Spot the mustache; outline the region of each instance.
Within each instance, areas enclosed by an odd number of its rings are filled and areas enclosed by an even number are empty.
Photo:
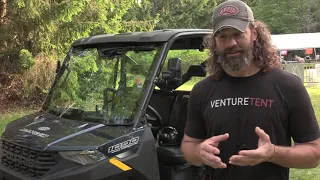
[[[229,54],[227,53],[232,53],[240,51],[245,51],[243,49],[235,47],[230,47],[232,48],[228,48],[224,50],[224,53]]]
[[[230,47],[232,48],[228,48],[222,51],[216,50],[215,49],[215,54],[218,55],[223,55],[236,52],[240,52],[238,51],[243,52],[244,50],[244,49],[237,47]]]

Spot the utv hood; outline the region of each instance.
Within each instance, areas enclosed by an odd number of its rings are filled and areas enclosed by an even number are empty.
[[[17,144],[37,150],[44,150],[48,149],[57,150],[78,150],[95,149],[109,141],[128,133],[130,133],[131,129],[127,127],[106,126],[102,124],[80,121],[63,119],[53,115],[45,113],[36,113],[12,122],[7,125],[6,129],[1,138],[6,141]]]

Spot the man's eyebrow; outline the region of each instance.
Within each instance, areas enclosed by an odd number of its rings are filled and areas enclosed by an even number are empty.
[[[216,36],[223,34],[223,29],[218,31],[217,31],[215,35]]]

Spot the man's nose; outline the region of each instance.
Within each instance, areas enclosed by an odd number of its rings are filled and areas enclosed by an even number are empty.
[[[237,46],[237,41],[233,38],[228,38],[226,42],[226,48],[230,48],[235,46],[236,44]]]

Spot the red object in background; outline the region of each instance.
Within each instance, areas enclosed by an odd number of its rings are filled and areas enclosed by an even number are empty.
[[[309,48],[305,49],[305,55],[309,55],[313,54],[313,48]]]
[[[281,50],[280,53],[281,56],[287,56],[288,54],[288,50]]]

